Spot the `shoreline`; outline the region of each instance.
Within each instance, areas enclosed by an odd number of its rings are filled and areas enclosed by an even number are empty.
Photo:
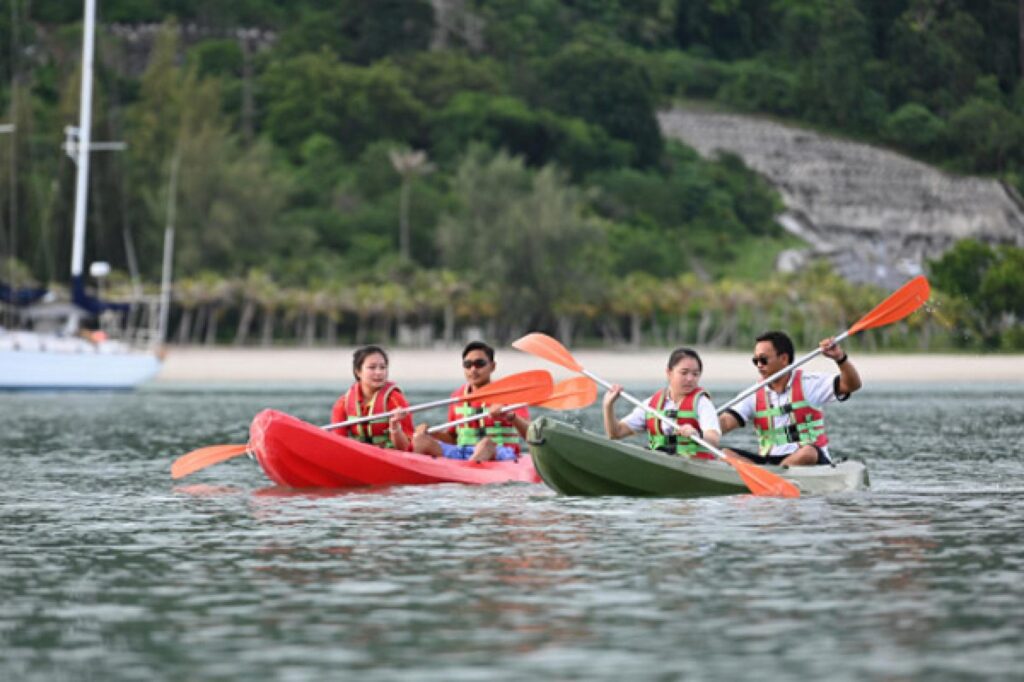
[[[170,346],[161,369],[151,385],[162,386],[196,384],[239,385],[291,383],[313,385],[347,385],[352,382],[351,363],[353,347],[286,349],[177,347]],[[934,354],[875,354],[859,351],[850,354],[866,383],[886,383],[928,384],[951,383],[990,384],[1024,382],[1024,355]],[[583,350],[572,353],[579,363],[595,374],[613,383],[659,383],[664,376],[663,371],[670,349],[616,350]],[[389,349],[392,379],[404,387],[461,385],[463,378],[459,357],[461,347],[439,349]],[[709,384],[752,382],[757,378],[748,352],[709,350],[697,348],[705,365],[704,379]],[[568,370],[510,348],[496,349],[497,377],[531,369],[548,369],[557,381],[574,375]],[[805,365],[808,372],[835,372],[835,364],[819,356]],[[798,356],[808,351],[797,349]]]

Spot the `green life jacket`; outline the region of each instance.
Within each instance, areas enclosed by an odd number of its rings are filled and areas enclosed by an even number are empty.
[[[657,414],[661,413],[681,426],[687,424],[699,429],[699,420],[696,408],[698,398],[702,395],[710,397],[704,389],[698,387],[682,399],[681,403],[676,410],[663,410],[669,392],[667,388],[659,391],[651,398],[648,404],[654,410],[647,413],[646,423],[650,448],[684,456],[706,459],[714,459],[714,455],[704,450],[694,441],[689,438],[681,438],[675,433],[668,435],[663,432],[663,426]]]
[[[762,387],[758,390],[755,400],[754,426],[758,441],[759,454],[766,457],[774,447],[791,443],[824,447],[829,443],[825,428],[823,412],[812,407],[806,400],[802,382],[803,375],[802,370],[796,370],[792,377],[790,403],[782,406],[769,407],[766,388]],[[776,427],[775,417],[791,414],[793,423],[787,426]]]
[[[513,426],[506,425],[495,420],[487,414],[486,406],[475,407],[468,402],[464,402],[455,407],[454,411],[459,418],[477,415],[482,415],[480,419],[462,424],[456,428],[456,445],[461,446],[474,446],[485,437],[489,437],[498,446],[504,445],[514,448],[518,453],[520,440],[518,429]],[[462,388],[462,395],[468,395],[469,385]]]

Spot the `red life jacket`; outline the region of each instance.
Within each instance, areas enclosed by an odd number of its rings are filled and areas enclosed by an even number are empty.
[[[350,387],[344,397],[345,408],[348,419],[388,412],[388,403],[392,393],[396,391],[401,395],[401,390],[393,382],[388,382],[375,394],[372,405],[366,413],[362,413],[361,390],[358,382]],[[385,417],[380,419],[353,425],[347,428],[349,437],[364,442],[387,448],[394,448],[395,446],[390,437],[389,418]]]
[[[458,426],[455,430],[456,444],[460,446],[469,445],[474,445],[484,438],[489,436],[496,446],[506,446],[512,449],[517,455],[521,452],[519,433],[516,428],[497,421],[488,414],[485,403],[476,408],[468,401],[455,405],[452,411],[456,418],[466,417],[476,414],[482,414],[481,418]],[[471,396],[469,383],[452,392],[451,397],[462,397]]]
[[[713,454],[701,448],[689,438],[679,437],[676,433],[669,435],[664,433],[662,421],[652,412],[648,412],[646,423],[650,448],[660,450],[669,449],[670,453],[705,459],[716,459]],[[681,426],[688,424],[699,430],[700,426],[695,404],[701,395],[711,396],[702,388],[698,387],[684,397],[676,410],[663,410],[669,389],[658,390],[650,399],[648,405],[656,411],[660,412]]]
[[[793,372],[791,384],[791,398],[789,404],[779,407],[768,407],[767,388],[763,386],[757,391],[755,401],[754,427],[758,438],[759,453],[766,457],[773,447],[789,443],[810,444],[820,447],[827,446],[829,441],[825,429],[823,412],[812,407],[806,400],[802,383],[803,373],[801,369]],[[775,427],[774,417],[791,414],[793,423],[787,426]]]

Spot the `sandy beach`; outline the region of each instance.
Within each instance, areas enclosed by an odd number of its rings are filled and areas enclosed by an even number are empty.
[[[330,349],[258,349],[170,347],[155,385],[162,386],[193,384],[274,384],[345,385],[351,381],[352,346]],[[964,383],[991,384],[1024,382],[1024,355],[912,354],[870,354],[853,351],[850,355],[866,382],[891,384]],[[657,383],[669,353],[668,349],[624,350],[574,350],[574,356],[585,368],[610,381],[624,383]],[[392,378],[404,386],[445,386],[461,382],[460,348],[434,350],[390,349]],[[756,378],[749,353],[698,349],[705,363],[705,384],[753,382]],[[568,371],[508,347],[497,350],[496,358],[500,375],[531,369],[549,369],[557,380],[571,376]],[[807,365],[809,371],[833,372],[835,364],[817,357]],[[797,349],[799,355],[810,349]]]

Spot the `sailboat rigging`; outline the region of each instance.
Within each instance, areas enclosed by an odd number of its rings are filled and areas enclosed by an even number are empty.
[[[34,316],[30,306],[26,317],[33,319],[33,329],[17,330],[0,329],[0,389],[131,389],[153,377],[160,370],[159,346],[163,340],[158,328],[161,319],[160,304],[167,301],[167,293],[147,300],[148,328],[143,334],[129,329],[126,319],[134,304],[105,301],[101,295],[92,295],[87,291],[84,268],[90,153],[95,150],[124,148],[120,143],[93,143],[91,139],[93,71],[96,0],[85,0],[84,11],[79,123],[77,127],[67,126],[65,148],[76,164],[76,186],[70,282],[71,305],[57,306],[57,315],[63,315],[63,324],[56,324],[43,313]],[[95,262],[90,268],[90,274],[100,279],[110,272],[107,263]],[[0,289],[0,299],[11,305],[30,301],[17,301],[18,291]],[[81,322],[92,317],[99,323],[96,332],[84,329]],[[169,288],[169,272],[163,276],[164,288]],[[53,297],[41,295],[36,301]]]

